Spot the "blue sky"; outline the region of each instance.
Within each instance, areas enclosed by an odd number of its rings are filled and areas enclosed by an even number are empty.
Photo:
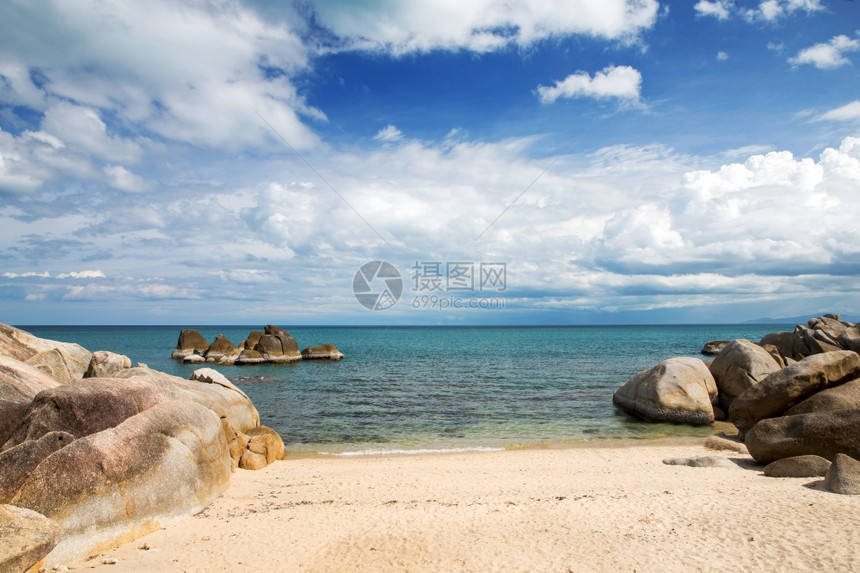
[[[0,5],[0,321],[16,324],[561,324],[731,322],[832,311],[858,316],[860,144],[860,5],[849,0],[684,1],[628,0],[417,2],[336,0],[298,3],[222,0],[183,2],[11,1]],[[355,274],[366,262],[387,260],[401,272],[404,290],[395,306],[369,311],[354,297]],[[419,289],[426,263],[475,272],[474,289],[453,288],[453,276]],[[480,288],[480,264],[505,264],[505,282]],[[392,285],[371,276],[372,293]]]

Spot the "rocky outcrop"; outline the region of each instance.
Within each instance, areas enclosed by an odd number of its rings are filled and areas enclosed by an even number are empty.
[[[191,354],[198,354],[202,356],[209,347],[208,341],[202,336],[198,330],[194,329],[181,329],[177,345],[172,354],[172,358],[182,359]]]
[[[177,519],[200,511],[226,489],[231,471],[230,458],[220,418],[208,408],[186,401],[169,401],[158,404],[112,428],[78,439],[47,457],[31,472],[10,501],[13,505],[34,510],[58,522],[63,530],[62,538],[45,563],[60,563],[139,537]]]
[[[344,354],[339,351],[333,344],[324,344],[303,349],[301,353],[303,359],[308,360],[339,360],[344,358]]]
[[[824,477],[831,465],[830,461],[820,456],[814,455],[803,455],[792,457],[784,458],[768,464],[764,469],[764,475],[771,477],[790,477],[794,478],[805,477]]]
[[[830,460],[838,453],[843,453],[860,459],[860,408],[851,410],[838,410],[780,417],[761,420],[746,434],[745,443],[754,459],[764,465],[784,458],[803,455],[817,455]]]
[[[241,350],[222,334],[218,334],[215,339],[206,351],[204,355],[206,362],[212,362],[229,365],[234,363],[240,354]]]
[[[620,388],[613,394],[613,403],[631,413],[650,421],[681,423],[698,425],[712,423],[714,419],[713,403],[717,396],[717,388],[713,376],[701,360],[694,358],[672,358],[634,375]]]
[[[817,393],[786,411],[786,415],[804,414],[809,412],[860,408],[860,379],[856,379],[832,388],[827,389]]]
[[[700,353],[707,356],[717,356],[730,341],[720,340],[712,341],[706,343],[701,350]]]
[[[111,352],[107,351],[97,351],[92,354],[93,355],[83,378],[103,378],[112,377],[118,374],[124,369],[131,368],[131,362],[129,357]]]
[[[743,434],[761,420],[778,416],[790,408],[820,391],[860,377],[860,355],[852,351],[841,350],[810,356],[771,374],[757,384],[750,387],[734,400],[729,410],[729,419]]]
[[[0,560],[0,573],[19,573],[24,571],[37,570],[41,569],[42,560],[55,546],[59,539],[61,530],[58,524],[42,515],[31,510],[10,505],[0,505]]]
[[[826,490],[834,493],[846,495],[860,495],[860,461],[847,455],[839,453],[835,456],[832,464],[828,470],[825,479],[824,485]]]
[[[5,442],[23,418],[32,400],[39,392],[58,386],[58,382],[43,372],[28,364],[7,356],[0,355],[0,445]]]
[[[91,353],[77,344],[61,342],[39,338],[25,331],[0,323],[0,355],[9,357],[22,362],[33,360],[38,364],[31,364],[40,369],[39,359],[34,358],[39,354],[55,350],[60,354],[68,369],[76,379],[80,379],[85,371],[90,360]]]
[[[768,334],[760,340],[759,344],[763,346],[771,344],[777,347],[782,355],[798,361],[811,355],[839,350],[851,349],[841,338],[853,325],[842,321],[839,315],[828,314],[821,317],[813,318],[808,321],[808,326],[797,325],[793,332],[780,332]]]
[[[744,339],[737,339],[728,343],[711,364],[710,370],[714,377],[719,391],[720,405],[727,410],[733,401],[745,391],[762,380],[767,376],[781,368],[772,355],[759,345]]]

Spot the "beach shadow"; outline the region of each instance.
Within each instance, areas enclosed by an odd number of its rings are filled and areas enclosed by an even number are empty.
[[[829,491],[825,487],[825,479],[817,479],[817,480],[803,484],[803,487],[814,490],[824,492]]]
[[[728,459],[743,469],[754,471],[763,472],[764,466],[751,457],[730,457],[726,459]]]

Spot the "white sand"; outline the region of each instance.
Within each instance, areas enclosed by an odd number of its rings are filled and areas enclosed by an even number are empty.
[[[557,449],[385,457],[287,459],[258,472],[237,471],[228,492],[202,513],[72,568],[112,572],[367,571],[629,571],[860,571],[860,496],[844,496],[823,492],[820,478],[767,478],[742,455],[710,451],[699,445],[650,445],[642,447]],[[662,464],[664,457],[720,455],[741,463],[728,468],[692,468]]]

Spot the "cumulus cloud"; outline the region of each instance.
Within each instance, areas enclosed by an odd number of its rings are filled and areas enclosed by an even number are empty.
[[[845,105],[826,112],[815,118],[818,121],[834,121],[843,122],[860,121],[860,100],[856,100]]]
[[[317,20],[354,49],[378,50],[399,54],[428,51],[437,49],[488,52],[510,45],[527,46],[546,38],[575,34],[625,41],[629,41],[654,25],[660,5],[656,0],[551,0],[543,2],[488,0],[476,0],[468,2],[402,2],[398,0],[386,0],[370,3],[335,0],[313,4]]]
[[[743,9],[742,14],[745,19],[749,21],[761,21],[772,22],[791,14],[798,12],[812,13],[824,10],[824,6],[822,6],[820,0],[764,0],[755,8]]]
[[[91,278],[104,278],[107,276],[100,270],[85,270],[81,271],[73,271],[71,272],[58,274],[56,278],[61,279],[74,278],[72,279]]]
[[[537,90],[539,98],[542,103],[553,103],[560,98],[572,98],[587,97],[599,99],[616,98],[629,102],[638,102],[640,95],[642,77],[639,71],[629,66],[609,66],[591,76],[586,72],[577,72],[560,81],[556,81],[553,86],[539,86]]]
[[[732,6],[728,0],[717,0],[713,1],[705,0],[700,0],[693,6],[699,16],[712,16],[720,20],[726,20],[730,18],[730,10]]]
[[[401,140],[403,136],[402,132],[397,128],[393,125],[388,125],[382,129],[372,139],[385,142],[392,142]]]
[[[844,65],[850,64],[850,60],[845,56],[845,53],[860,50],[860,40],[853,39],[844,35],[839,35],[832,38],[829,42],[816,44],[808,48],[802,50],[794,57],[789,59],[789,62],[794,65],[811,64],[820,69],[834,69]]]

